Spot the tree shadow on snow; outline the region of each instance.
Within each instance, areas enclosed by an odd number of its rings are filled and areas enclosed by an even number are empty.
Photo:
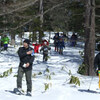
[[[95,90],[84,89],[80,89],[77,91],[83,92],[90,93],[94,94],[92,93],[96,94],[100,94],[100,92],[95,91]]]
[[[0,54],[10,56],[14,57],[18,57],[18,55],[6,53],[7,54],[2,53]]]

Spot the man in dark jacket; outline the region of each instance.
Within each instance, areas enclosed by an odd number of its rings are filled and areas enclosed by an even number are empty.
[[[40,49],[40,52],[43,51],[43,61],[47,61],[48,59],[48,50],[52,49],[47,45],[47,42],[44,42],[44,46]]]
[[[99,69],[100,71],[100,52],[96,55],[94,62],[94,71],[97,72],[98,72]],[[100,51],[100,44],[98,44],[97,47],[99,51]]]
[[[18,70],[17,85],[17,90],[18,88],[17,94],[21,95],[19,94],[21,94],[22,82],[22,78],[24,73],[25,73],[27,85],[27,94],[25,95],[30,96],[31,96],[32,86],[32,79],[31,81],[32,73],[32,66],[34,59],[34,55],[32,55],[33,49],[29,46],[30,42],[28,39],[25,39],[23,45],[23,47],[20,47],[18,51],[19,59],[20,57],[20,62]]]

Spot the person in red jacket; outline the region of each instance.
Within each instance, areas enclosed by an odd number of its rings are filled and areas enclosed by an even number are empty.
[[[35,46],[34,47],[34,53],[39,53],[39,47],[42,45],[40,44],[36,43],[31,45]]]
[[[41,46],[44,46],[45,44],[46,41],[48,47],[49,43],[45,38],[42,42]]]

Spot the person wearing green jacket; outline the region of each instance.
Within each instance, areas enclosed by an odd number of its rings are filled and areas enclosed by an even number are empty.
[[[8,48],[9,39],[6,34],[1,40],[3,44],[4,48],[4,50],[7,50]]]

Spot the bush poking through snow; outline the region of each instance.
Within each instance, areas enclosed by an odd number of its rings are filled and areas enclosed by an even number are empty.
[[[85,64],[81,64],[79,67],[77,72],[80,74],[85,75],[86,73],[86,68]]]
[[[47,75],[46,78],[47,79],[51,80],[51,75]]]
[[[54,71],[53,73],[52,71],[51,75],[55,75]]]
[[[47,80],[51,80],[51,75],[55,75],[55,73],[54,72],[50,73],[50,71],[47,67],[45,71],[46,73],[46,78]],[[52,83],[44,83],[45,89],[44,93],[45,92],[52,86]]]
[[[12,77],[17,77],[19,75],[15,75]]]
[[[48,72],[50,72],[48,68],[46,68],[46,72],[50,73]]]
[[[39,72],[38,75],[42,75],[42,72]]]
[[[80,82],[79,78],[72,75],[71,70],[69,70],[69,73],[68,73],[70,77],[70,79],[69,83],[72,84],[79,85],[80,87]]]
[[[10,68],[10,69],[4,72],[3,71],[3,75],[0,74],[0,78],[6,77],[10,75],[12,72],[12,68]]]
[[[51,74],[50,71],[47,67],[45,71],[46,73],[46,79],[52,80],[51,79],[52,72]]]
[[[44,83],[45,89],[46,92],[51,86],[52,88],[52,83]]]
[[[37,75],[35,72],[32,76],[34,78],[36,78],[36,74]]]
[[[78,77],[73,76],[72,75],[69,83],[72,84],[79,85],[80,87],[80,81]]]

